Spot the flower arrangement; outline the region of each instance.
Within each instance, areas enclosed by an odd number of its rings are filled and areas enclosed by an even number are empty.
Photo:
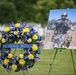
[[[24,21],[23,23],[19,23],[13,24],[15,23],[10,24],[10,26],[5,28],[4,31],[0,31],[0,36],[1,50],[1,58],[0,56],[1,63],[6,70],[15,70],[13,71],[17,72],[21,70],[23,71],[29,69],[27,68],[32,68],[39,57],[38,58],[38,54],[40,54],[40,46],[42,45],[41,40],[41,36],[39,36],[37,31],[33,28],[31,27],[27,27],[26,23]],[[24,53],[19,54],[19,56],[14,56],[11,52],[11,48],[3,48],[2,45],[5,44],[14,44],[19,42],[17,41],[22,41],[23,44],[32,44],[31,48],[23,48],[24,52]]]

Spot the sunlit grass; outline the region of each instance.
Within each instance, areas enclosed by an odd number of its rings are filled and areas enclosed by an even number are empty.
[[[71,57],[70,50],[63,50],[62,52],[58,51],[56,58],[51,71],[50,75],[74,75],[74,73],[72,61]],[[41,47],[41,54],[39,56],[40,58],[38,62],[37,61],[33,68],[29,69],[28,70],[28,75],[48,75],[49,70],[51,62],[52,62],[55,51],[56,50],[43,50]],[[4,68],[0,65],[0,75],[8,75],[8,71],[7,73]],[[11,71],[11,75],[21,75],[24,73],[21,71],[17,73],[16,73],[13,71]],[[76,64],[76,54],[73,49],[73,52],[75,63]],[[17,48],[16,55],[19,55],[21,51],[22,50],[18,50]],[[12,53],[14,50],[13,48],[13,50]],[[76,65],[74,66],[76,67]],[[26,73],[25,75],[27,75]]]

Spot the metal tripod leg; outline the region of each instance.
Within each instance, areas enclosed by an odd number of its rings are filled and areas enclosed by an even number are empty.
[[[25,73],[25,71],[23,71],[23,75],[27,75],[28,75],[28,68],[26,71],[26,74]]]
[[[23,75],[29,75],[28,74],[28,70],[26,70],[26,74],[25,73],[23,70]],[[11,69],[8,73],[8,75],[12,74],[11,73]]]
[[[76,54],[76,49],[74,49],[74,50]]]
[[[25,72],[23,70],[23,75],[25,75]]]
[[[57,48],[55,53],[54,56],[54,57],[51,64],[50,63],[50,68],[48,74],[49,75],[50,75],[50,74],[52,67],[53,64],[57,54],[58,50]]]
[[[13,54],[14,56],[16,52],[16,47]]]
[[[27,70],[27,75],[28,75],[28,68]]]
[[[11,71],[11,69],[8,73],[8,75],[10,75]]]
[[[73,49],[70,49],[72,60],[74,71],[75,75],[76,75],[75,64],[73,55],[72,50]]]

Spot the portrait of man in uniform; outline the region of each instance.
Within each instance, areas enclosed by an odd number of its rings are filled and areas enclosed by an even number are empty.
[[[62,47],[71,48],[73,47],[74,49],[76,46],[73,44],[76,43],[76,41],[73,39],[75,39],[76,31],[75,26],[76,28],[76,18],[75,17],[76,9],[62,9],[58,10],[50,10],[48,22],[47,29],[46,34],[47,32],[46,36],[45,35],[46,40],[45,39],[44,46],[48,45],[47,44],[48,42],[49,44],[48,43],[49,47],[48,46],[49,49],[62,48]],[[52,39],[48,39],[50,40],[46,42],[47,38],[46,37],[48,37]],[[48,34],[49,32],[49,35],[47,35]],[[51,35],[50,37],[48,36]]]

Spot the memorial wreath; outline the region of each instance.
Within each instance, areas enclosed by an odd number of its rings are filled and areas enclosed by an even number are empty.
[[[37,63],[37,59],[39,59],[38,54],[40,54],[41,39],[41,36],[39,36],[37,31],[32,27],[30,27],[32,26],[28,27],[25,22],[21,22],[23,23],[19,23],[13,24],[15,23],[9,24],[11,25],[7,27],[3,30],[5,31],[0,31],[0,40],[1,48],[1,52],[0,61],[2,62],[0,62],[4,68],[8,71],[9,70],[15,70],[13,71],[17,72],[21,70],[23,71],[29,69],[27,68],[32,68],[34,65],[36,61]],[[22,48],[23,53],[21,53],[17,56],[14,56],[13,52],[12,54],[13,48],[17,49],[21,49]]]

